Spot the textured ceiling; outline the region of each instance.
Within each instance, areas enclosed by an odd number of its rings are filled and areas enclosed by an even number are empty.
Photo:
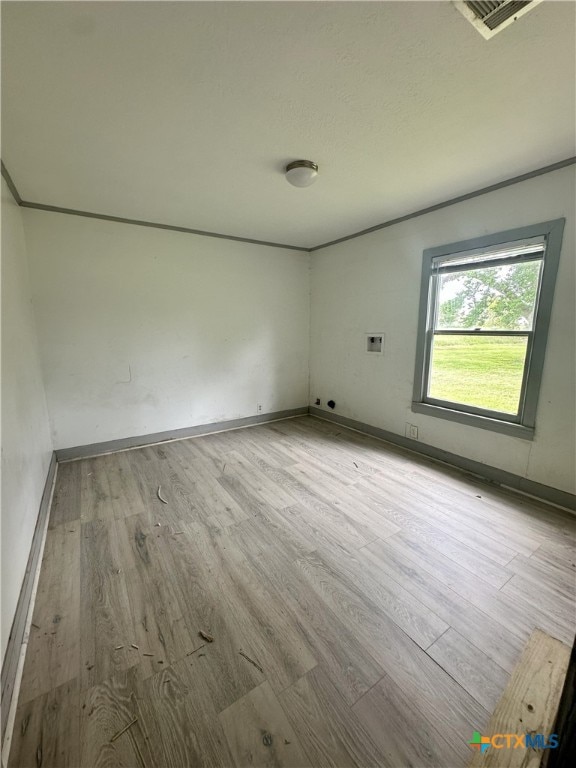
[[[2,157],[24,200],[304,246],[312,246],[574,155],[575,129],[575,3],[545,2],[488,42],[447,2],[236,2],[11,2],[2,4],[3,114]],[[321,166],[317,183],[306,190],[290,187],[281,174],[286,161],[309,158]]]

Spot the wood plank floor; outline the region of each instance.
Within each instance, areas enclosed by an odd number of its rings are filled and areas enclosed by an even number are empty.
[[[371,438],[308,416],[250,428],[154,446],[60,465],[18,705],[9,764],[14,768],[246,766],[372,766],[457,768],[470,762],[472,733],[484,729],[535,626],[570,645],[575,633],[576,518],[543,504],[514,495]]]

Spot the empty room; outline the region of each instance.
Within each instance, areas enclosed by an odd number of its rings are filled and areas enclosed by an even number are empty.
[[[551,0],[345,2],[35,1],[1,1],[2,196],[1,285],[1,659],[2,768],[465,768],[562,768],[576,764],[576,3]]]

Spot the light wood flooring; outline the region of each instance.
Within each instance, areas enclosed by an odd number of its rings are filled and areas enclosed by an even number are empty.
[[[440,768],[463,766],[472,758],[468,740],[486,725],[534,626],[570,645],[575,631],[576,518],[538,502],[509,493],[376,440],[309,416],[62,464],[58,474],[9,759],[13,768],[248,766],[432,766]],[[214,636],[212,644],[199,637],[199,630]]]

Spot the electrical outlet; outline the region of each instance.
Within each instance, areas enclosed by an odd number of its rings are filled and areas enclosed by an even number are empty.
[[[262,404],[258,403],[257,406],[257,412],[260,413],[262,412]]]
[[[415,425],[413,425],[411,423],[409,433],[409,438],[417,440],[418,438],[418,427]]]
[[[316,406],[320,406],[321,404],[321,400],[320,398],[316,398],[315,403]]]

